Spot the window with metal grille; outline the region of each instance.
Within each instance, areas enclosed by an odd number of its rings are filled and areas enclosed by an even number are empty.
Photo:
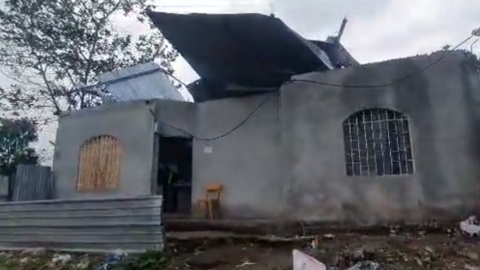
[[[412,153],[408,118],[402,113],[388,109],[381,109],[377,108],[360,111],[353,114],[344,121],[343,126],[346,166],[346,172],[348,176],[374,176],[391,175],[412,174],[414,169]]]
[[[120,185],[120,176],[122,151],[120,143],[115,137],[107,135],[92,137],[82,145],[80,149],[79,168],[76,189],[79,191],[103,191],[117,189]]]

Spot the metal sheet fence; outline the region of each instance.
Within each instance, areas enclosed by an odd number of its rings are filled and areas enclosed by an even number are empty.
[[[10,177],[8,176],[0,175],[0,201],[5,201],[9,200],[10,190]]]
[[[0,249],[11,250],[34,248],[43,248],[69,251],[92,252],[107,252],[118,248],[131,253],[144,251],[150,249],[163,249],[164,237],[161,215],[162,196],[150,196],[148,197],[104,199],[72,200],[54,200],[19,202],[0,202]]]
[[[50,167],[30,165],[18,165],[17,168],[14,180],[13,201],[47,200],[52,198],[53,190],[53,182],[51,169]]]

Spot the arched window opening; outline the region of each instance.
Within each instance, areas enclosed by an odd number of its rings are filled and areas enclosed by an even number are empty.
[[[343,126],[346,166],[346,171],[348,176],[376,176],[391,175],[412,174],[414,169],[408,119],[405,114],[387,109],[381,109],[377,108],[360,111],[353,114],[344,121]]]
[[[120,176],[122,151],[120,143],[115,137],[107,135],[104,135],[91,138],[82,145],[80,149],[79,168],[76,189],[79,191],[103,191],[117,189],[120,185]]]

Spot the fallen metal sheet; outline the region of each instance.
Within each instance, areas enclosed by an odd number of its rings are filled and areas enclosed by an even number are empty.
[[[174,14],[159,12],[150,12],[149,16],[154,23],[197,73],[203,79],[222,82],[250,87],[277,87],[293,75],[317,71],[325,71],[333,68],[328,57],[324,51],[292,30],[279,19],[274,17],[256,14]]]

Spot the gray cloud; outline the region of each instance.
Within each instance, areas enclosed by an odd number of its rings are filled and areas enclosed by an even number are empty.
[[[383,10],[387,5],[387,1],[382,0],[360,1],[351,0],[337,1],[311,1],[307,0],[299,1],[287,1],[277,0],[272,2],[276,15],[282,19],[286,23],[295,30],[310,38],[324,38],[328,35],[334,34],[337,31],[343,17],[346,16],[353,22],[357,21],[368,20]]]
[[[194,0],[158,0],[161,9],[168,12],[188,13],[193,12],[220,13],[251,12],[270,13],[273,8],[275,15],[292,28],[307,38],[316,39],[322,39],[337,32],[343,17],[347,16],[349,20],[342,42],[358,60],[364,63],[384,60],[431,52],[439,49],[445,44],[455,45],[468,36],[473,28],[479,27],[480,1],[462,0],[453,1],[449,0],[419,0],[415,1],[397,0],[298,0],[294,1],[286,0],[205,0],[200,3]],[[197,77],[184,61],[180,59],[177,64],[177,73],[183,80],[190,81]]]

